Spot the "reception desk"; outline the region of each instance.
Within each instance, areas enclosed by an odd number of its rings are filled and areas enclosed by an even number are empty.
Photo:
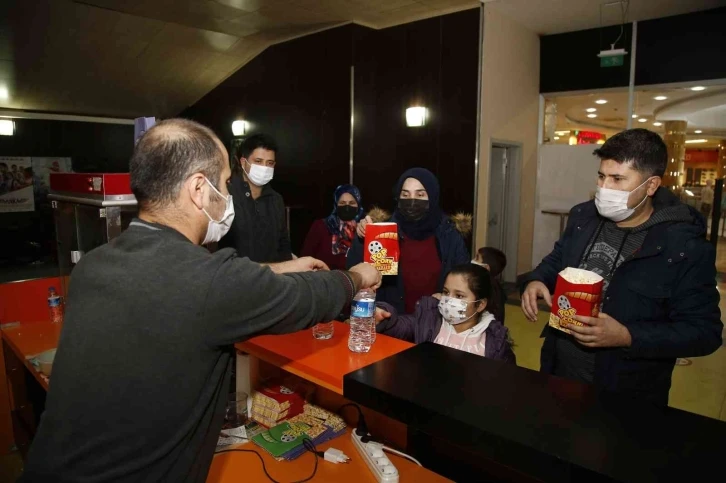
[[[381,411],[408,426],[408,450],[427,467],[457,481],[471,481],[471,475],[478,475],[476,481],[627,482],[713,481],[722,470],[722,458],[726,453],[726,423],[668,407],[658,407],[622,396],[598,392],[591,386],[502,363],[427,342],[346,375],[344,379],[344,397],[376,411]]]

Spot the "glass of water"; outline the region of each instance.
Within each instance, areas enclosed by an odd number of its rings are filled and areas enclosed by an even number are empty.
[[[312,330],[314,339],[324,340],[332,338],[334,331],[334,325],[332,321],[330,322],[320,323],[314,326]]]

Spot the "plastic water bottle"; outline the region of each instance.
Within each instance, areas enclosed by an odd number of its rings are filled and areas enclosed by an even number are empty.
[[[352,352],[361,353],[369,352],[374,340],[373,331],[375,331],[375,291],[368,289],[363,289],[358,292],[354,298],[351,305],[350,330],[348,346]]]
[[[63,321],[63,310],[61,298],[57,293],[55,287],[50,286],[48,290],[49,292],[48,302],[50,317],[50,322],[61,324]]]

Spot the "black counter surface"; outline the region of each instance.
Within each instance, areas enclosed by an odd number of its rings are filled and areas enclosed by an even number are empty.
[[[463,465],[472,467],[472,458],[493,461],[527,477],[543,481],[612,481],[635,482],[664,481],[719,481],[726,458],[726,423],[672,408],[660,407],[620,395],[597,391],[591,386],[488,359],[431,343],[419,345],[347,375],[344,379],[344,397],[409,425],[409,449],[415,451],[416,444],[411,435],[424,435],[455,444],[461,451],[458,458]],[[472,475],[471,481],[480,481]]]

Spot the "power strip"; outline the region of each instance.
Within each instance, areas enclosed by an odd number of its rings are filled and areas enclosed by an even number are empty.
[[[358,436],[355,430],[351,432],[351,437],[356,448],[363,457],[378,482],[389,483],[399,483],[399,474],[397,469],[389,459],[384,452],[381,444],[373,442],[362,443],[361,436]]]

